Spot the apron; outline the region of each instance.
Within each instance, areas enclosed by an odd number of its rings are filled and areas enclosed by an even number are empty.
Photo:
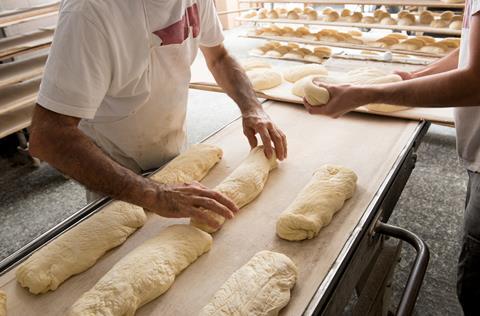
[[[183,151],[186,143],[186,128],[185,124],[188,93],[188,87],[190,79],[190,66],[194,59],[198,50],[198,39],[189,37],[180,44],[166,45],[162,46],[160,40],[151,30],[146,9],[144,4],[145,22],[149,40],[149,62],[146,70],[150,91],[149,99],[133,113],[126,117],[112,122],[98,122],[82,121],[80,128],[100,147],[117,162],[137,173],[158,167]],[[178,65],[177,72],[171,65]]]

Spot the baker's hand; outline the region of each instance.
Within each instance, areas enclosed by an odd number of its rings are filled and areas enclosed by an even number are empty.
[[[275,150],[276,158],[283,161],[287,156],[287,143],[285,134],[274,124],[266,112],[261,108],[242,113],[244,134],[247,138],[252,149],[258,145],[256,134],[258,133],[264,146],[264,151],[268,159],[271,158]]]
[[[414,78],[414,77],[413,73],[409,72],[401,71],[394,71],[395,74],[399,75],[402,79],[403,80],[409,80]]]
[[[310,114],[319,114],[337,118],[354,109],[365,104],[370,103],[365,100],[364,95],[360,86],[355,86],[347,84],[335,85],[327,84],[313,80],[313,83],[321,87],[324,87],[329,93],[329,100],[327,104],[315,106],[310,105],[306,99],[303,99],[304,105]]]
[[[205,210],[210,210],[228,219],[233,218],[238,209],[232,201],[223,195],[208,188],[199,183],[195,182],[191,184],[171,185],[159,185],[155,193],[152,203],[148,204],[153,206],[149,210],[154,212],[161,216],[171,218],[183,218],[188,217],[195,218],[200,221],[206,223],[215,229],[219,226],[218,222],[211,218]]]

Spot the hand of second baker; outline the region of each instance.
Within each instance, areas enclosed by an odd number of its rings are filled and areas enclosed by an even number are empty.
[[[314,79],[313,83],[321,87],[324,87],[329,93],[329,100],[327,104],[323,105],[314,106],[308,103],[308,102],[304,97],[303,102],[305,107],[310,114],[319,114],[328,116],[333,118],[337,118],[358,107],[371,102],[367,102],[362,91],[361,86],[355,86],[347,84],[334,85],[317,82]]]
[[[247,138],[252,149],[258,145],[256,134],[258,133],[264,146],[264,151],[267,158],[271,158],[275,150],[276,158],[283,161],[287,156],[287,142],[285,134],[276,126],[266,112],[262,109],[251,111],[242,114],[243,122],[243,128],[244,134]]]
[[[223,195],[208,188],[199,183],[195,182],[191,184],[172,185],[166,186],[160,186],[156,194],[154,207],[148,209],[154,212],[161,216],[171,218],[181,218],[188,217],[195,218],[215,228],[218,227],[218,222],[211,217],[206,210],[214,212],[228,219],[233,218],[238,209],[234,203],[228,198]]]

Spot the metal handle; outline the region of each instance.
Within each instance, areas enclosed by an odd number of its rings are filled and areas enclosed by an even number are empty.
[[[416,301],[419,292],[425,275],[429,260],[429,249],[425,242],[413,233],[405,229],[387,224],[379,221],[376,225],[375,232],[378,233],[396,238],[406,242],[413,246],[417,253],[416,257],[414,262],[398,307],[396,313],[397,316],[406,316],[412,314]]]

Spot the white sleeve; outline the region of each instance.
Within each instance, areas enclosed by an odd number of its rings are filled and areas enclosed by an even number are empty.
[[[78,12],[62,12],[59,19],[38,95],[37,103],[43,107],[55,112],[71,116],[90,119],[94,117],[96,112],[108,90],[111,80],[112,70],[110,54],[107,38],[94,23]]]
[[[202,46],[211,47],[219,45],[223,42],[224,38],[222,31],[222,26],[218,16],[214,5],[213,0],[203,0],[198,2],[201,3],[200,8],[200,35],[199,44]]]

